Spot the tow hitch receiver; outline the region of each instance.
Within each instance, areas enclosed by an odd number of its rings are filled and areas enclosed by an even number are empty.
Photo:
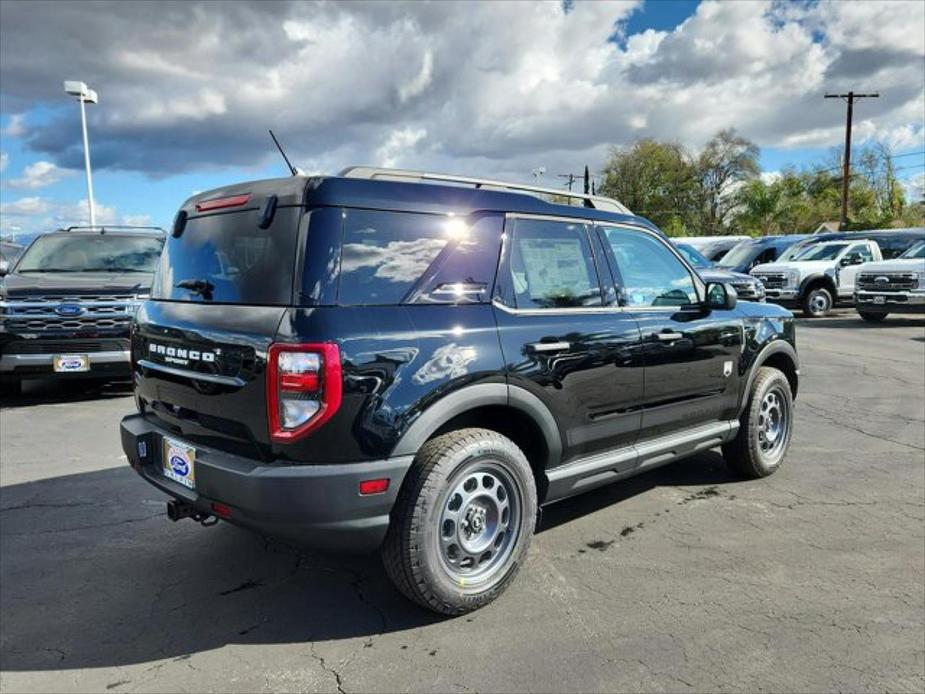
[[[214,525],[219,520],[208,514],[199,511],[191,505],[175,500],[169,500],[167,503],[167,516],[171,521],[176,522],[185,518],[190,518],[206,526]]]

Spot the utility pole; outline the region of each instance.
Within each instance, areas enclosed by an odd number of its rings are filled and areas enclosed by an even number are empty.
[[[825,99],[838,98],[846,101],[847,107],[845,146],[843,161],[842,195],[840,229],[846,230],[848,222],[848,212],[850,171],[851,141],[853,108],[854,100],[862,98],[879,98],[879,93],[856,93],[850,91],[845,94],[825,94]]]
[[[569,179],[567,184],[569,192],[572,192],[572,187],[575,182],[579,177],[571,173],[567,174],[559,174],[558,177]]]

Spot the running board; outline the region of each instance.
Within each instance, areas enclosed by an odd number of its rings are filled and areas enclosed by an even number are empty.
[[[739,427],[738,419],[702,425],[623,448],[576,460],[547,472],[548,488],[544,503],[552,502],[647,471],[701,451],[717,447],[733,438]]]

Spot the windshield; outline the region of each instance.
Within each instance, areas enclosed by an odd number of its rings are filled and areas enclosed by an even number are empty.
[[[714,265],[708,259],[690,245],[684,244],[676,244],[676,247],[680,254],[694,267],[698,269],[707,269],[712,267]]]
[[[899,257],[903,259],[925,259],[925,241],[920,241],[911,247],[900,256]]]
[[[44,236],[37,239],[23,255],[16,270],[20,273],[37,272],[154,272],[163,244],[163,239],[156,237],[101,234],[96,235],[60,233]]]
[[[810,246],[791,260],[795,262],[830,260],[835,258],[846,248],[848,244],[843,243],[839,244]]]
[[[731,249],[717,264],[722,267],[736,267],[749,264],[762,249],[762,244],[752,241],[742,241]]]

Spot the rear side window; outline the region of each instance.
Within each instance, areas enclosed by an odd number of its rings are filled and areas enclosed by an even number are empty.
[[[258,229],[258,210],[252,210],[189,218],[180,237],[168,236],[152,291],[153,298],[162,300],[253,305],[289,305],[292,301],[293,280],[298,232],[299,208],[283,208],[277,210],[271,228]]]
[[[602,298],[600,285],[585,225],[578,222],[574,223],[524,218],[515,220],[509,258],[509,281],[517,309],[572,308],[602,306]]]
[[[474,303],[487,301],[491,291],[500,245],[501,222],[492,217],[473,220],[443,215],[347,209],[344,213],[344,233],[341,258],[339,304],[344,305],[394,305],[406,303]]]

